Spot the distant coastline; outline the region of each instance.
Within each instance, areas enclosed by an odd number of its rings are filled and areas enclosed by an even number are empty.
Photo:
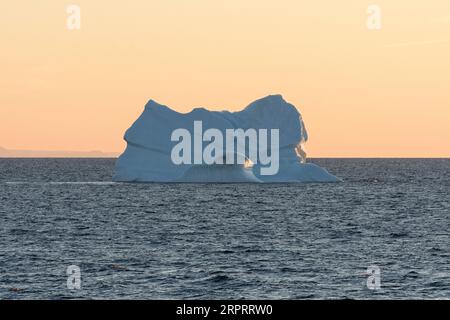
[[[8,149],[0,147],[0,158],[116,158],[121,154],[118,152],[106,152],[94,150],[95,151],[67,151],[45,150],[20,150]]]

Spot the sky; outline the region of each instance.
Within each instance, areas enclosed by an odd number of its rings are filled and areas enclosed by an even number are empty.
[[[0,146],[8,149],[35,150],[66,150],[120,152],[124,150],[123,133],[140,114],[149,98],[185,113],[196,107],[204,107],[211,110],[240,110],[256,99],[272,94],[281,94],[301,112],[310,136],[306,148],[309,157],[450,157],[450,0],[405,0],[387,1],[343,0],[339,1],[265,0],[137,0],[130,1],[107,0],[75,0],[68,2],[57,0],[16,0],[1,2],[0,10]],[[70,30],[67,26],[69,4],[78,5],[81,10],[80,30]],[[366,10],[375,3],[381,11],[381,29],[368,29],[367,20],[374,16]]]

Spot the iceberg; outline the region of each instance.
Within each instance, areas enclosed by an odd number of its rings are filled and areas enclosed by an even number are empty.
[[[239,112],[219,111],[210,111],[203,108],[196,108],[188,113],[179,113],[152,100],[147,103],[142,114],[126,132],[124,138],[127,143],[125,150],[116,163],[113,181],[122,182],[169,182],[208,183],[257,183],[336,182],[341,180],[313,163],[306,163],[306,154],[303,148],[308,136],[302,117],[296,107],[285,101],[281,95],[271,95],[255,101]],[[232,141],[235,148],[230,152],[228,143],[217,141],[219,136],[228,137],[230,132],[239,132],[249,133],[254,130],[254,137],[259,139],[259,154],[252,152],[251,135],[243,137],[242,141]],[[193,145],[193,150],[183,151],[186,162],[174,161],[174,151],[181,143],[174,138],[174,132],[179,132],[193,133],[193,142],[185,140],[187,147]],[[215,144],[214,163],[205,164],[196,160],[205,155],[207,143]],[[271,132],[270,138],[271,144],[263,143],[261,139],[267,131]],[[266,175],[268,165],[275,165],[275,171]],[[214,138],[204,139],[207,132],[216,134]],[[264,156],[275,163],[262,162]],[[232,162],[236,157],[245,160]],[[199,122],[201,126],[202,132],[197,131]],[[188,161],[194,159],[194,164]]]

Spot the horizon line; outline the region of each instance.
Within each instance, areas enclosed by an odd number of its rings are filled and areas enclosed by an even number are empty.
[[[310,156],[305,159],[450,159],[450,156]],[[0,159],[118,159],[121,154],[117,156],[111,156],[107,155],[103,156],[4,156],[0,155]]]
[[[33,158],[37,159],[41,158],[54,159],[60,158],[64,159],[77,158],[79,159],[84,158],[108,158],[112,159],[120,157],[125,151],[110,151],[110,152],[98,150],[78,151],[80,150],[44,150],[22,149],[8,149],[0,146],[0,159],[20,159]],[[307,159],[387,159],[450,159],[450,155],[414,155],[412,156],[400,155],[335,155],[307,155]]]

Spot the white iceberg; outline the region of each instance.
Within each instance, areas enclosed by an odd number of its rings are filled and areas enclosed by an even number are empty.
[[[117,159],[113,180],[120,182],[187,182],[200,183],[205,182],[212,183],[311,182],[336,182],[340,180],[319,166],[306,162],[306,155],[301,146],[307,141],[307,132],[301,116],[297,109],[283,99],[281,95],[271,95],[253,102],[242,111],[234,112],[222,111],[220,112],[197,108],[188,113],[179,113],[152,100],[148,102],[143,113],[127,131],[124,138],[127,143],[126,151]],[[170,137],[175,130],[182,128],[194,133],[194,122],[201,121],[204,130],[211,129],[217,129],[222,132],[231,129],[265,129],[269,130],[278,129],[279,135],[277,166],[279,166],[276,174],[268,175],[262,175],[261,168],[266,166],[258,162],[247,161],[243,164],[175,164],[171,156],[172,150],[176,144]],[[272,153],[271,146],[267,146],[267,152]],[[248,158],[248,147],[243,157]],[[222,150],[224,154],[229,150]]]

